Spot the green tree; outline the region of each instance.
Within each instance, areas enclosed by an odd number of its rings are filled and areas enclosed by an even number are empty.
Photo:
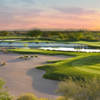
[[[0,34],[0,36],[8,36],[9,34],[9,32],[5,31],[1,31]]]
[[[28,32],[28,35],[32,37],[39,38],[41,36],[42,32],[43,31],[37,30],[32,30]]]

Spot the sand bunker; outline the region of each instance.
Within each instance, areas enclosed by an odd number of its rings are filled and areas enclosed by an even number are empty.
[[[60,82],[56,81],[50,80],[45,79],[42,77],[45,72],[41,70],[36,69],[37,66],[43,65],[46,61],[51,60],[59,60],[64,59],[69,57],[65,56],[52,56],[42,55],[38,55],[38,57],[34,57],[28,60],[24,60],[20,59],[17,58],[23,55],[17,54],[6,54],[0,53],[0,61],[5,61],[6,63],[6,65],[2,67],[0,67],[0,78],[4,79],[6,81],[6,85],[5,86],[10,93],[16,96],[20,95],[24,93],[33,93],[39,97],[44,97],[53,98],[57,97],[56,91],[58,83]]]

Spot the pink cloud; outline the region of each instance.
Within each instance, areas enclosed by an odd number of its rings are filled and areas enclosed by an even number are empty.
[[[65,7],[67,8],[63,7],[65,8],[61,7],[62,8],[58,7],[60,8],[54,7],[56,8],[52,8],[55,10],[63,13],[75,15],[80,14],[78,15],[89,14],[94,14],[98,12],[94,10],[87,9],[76,7]]]
[[[0,29],[4,30],[7,29],[7,30],[10,29],[24,29],[39,28],[50,29],[48,28],[65,29],[90,29],[94,30],[92,29],[100,30],[99,24],[100,22],[100,17],[99,19],[100,14],[99,12],[91,10],[88,10],[80,8],[71,8],[66,10],[64,9],[63,11],[63,9],[59,11],[58,11],[59,9],[56,10],[52,12],[53,11],[45,12],[47,11],[42,11],[42,12],[38,10],[39,11],[34,10],[28,11],[30,12],[22,11],[17,12],[13,13],[11,11],[9,15],[9,13],[2,13],[0,16],[1,16],[0,21],[1,22],[0,25]]]

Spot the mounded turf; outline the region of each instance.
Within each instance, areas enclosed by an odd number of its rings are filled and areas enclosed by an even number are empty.
[[[45,70],[46,72],[44,76],[46,78],[56,80],[64,80],[65,78],[69,78],[71,77],[75,79],[82,79],[95,77],[99,77],[100,75],[100,53],[85,53],[73,52],[69,52],[53,51],[42,50],[34,49],[11,49],[10,51],[16,52],[19,53],[28,53],[37,54],[35,53],[44,54],[61,55],[65,55],[74,56],[71,58],[67,59],[63,61],[61,61],[53,62],[53,64],[49,64],[42,66],[38,67],[38,69]]]
[[[74,79],[79,79],[77,80],[82,79],[95,77],[99,77],[100,75],[100,54],[87,54],[85,55],[76,57],[68,59],[68,60],[61,61],[56,63],[46,65],[38,67],[38,69],[41,69],[46,71],[46,74],[43,76],[46,78],[57,80],[65,80],[63,79],[72,77]]]
[[[82,41],[75,41],[77,42],[73,42],[71,43],[76,43],[85,44],[91,47],[98,48],[100,48],[100,41],[94,42]]]

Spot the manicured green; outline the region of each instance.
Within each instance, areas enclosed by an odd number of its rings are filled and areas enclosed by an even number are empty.
[[[0,36],[0,39],[22,39],[26,38],[26,36]]]
[[[80,56],[74,57],[63,61],[57,62],[53,64],[49,64],[42,66],[38,67],[38,69],[41,69],[46,71],[46,74],[43,76],[46,78],[57,80],[65,80],[63,79],[72,77],[74,79],[79,79],[77,80],[87,78],[97,77],[99,76],[100,78],[100,53],[92,53],[90,54],[84,54]]]
[[[77,42],[73,42],[71,43],[76,43],[85,44],[92,47],[96,47],[100,48],[100,41],[98,42],[94,42],[82,41],[75,41]]]
[[[51,61],[52,60],[45,62],[47,63],[54,63],[61,62],[63,60]]]
[[[46,78],[57,80],[64,80],[66,78],[72,77],[72,78],[80,80],[79,79],[89,78],[96,77],[100,76],[100,53],[84,53],[74,52],[70,52],[54,51],[43,50],[35,49],[11,49],[7,51],[14,52],[28,54],[28,53],[33,54],[41,54],[56,55],[64,55],[71,56],[73,57],[65,60],[59,61],[53,61],[55,62],[51,61],[52,62],[48,61],[47,63],[53,63],[51,64],[47,64],[43,66],[38,67],[38,69],[41,69],[46,71],[45,75],[43,76]]]

